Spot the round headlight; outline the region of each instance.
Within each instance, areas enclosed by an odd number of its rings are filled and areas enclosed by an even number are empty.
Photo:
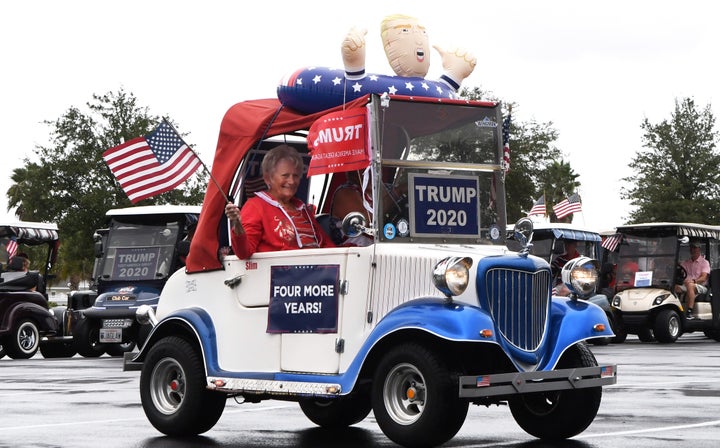
[[[461,294],[465,291],[469,282],[469,270],[472,265],[472,259],[468,257],[449,257],[438,262],[433,270],[433,283],[442,293],[449,297]]]
[[[587,257],[578,257],[567,262],[562,268],[561,275],[563,283],[575,294],[583,298],[588,297],[595,292],[599,276],[599,270],[600,266],[598,261]]]
[[[663,303],[670,295],[669,293],[665,293],[658,296],[654,299],[653,304],[655,306],[657,306]]]

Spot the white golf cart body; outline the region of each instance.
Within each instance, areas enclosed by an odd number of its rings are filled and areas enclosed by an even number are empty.
[[[615,383],[615,366],[597,366],[584,340],[612,334],[601,308],[575,298],[551,298],[550,264],[527,253],[510,252],[505,245],[505,213],[500,104],[487,102],[368,96],[344,105],[347,111],[366,116],[369,168],[364,176],[372,184],[373,219],[362,228],[346,217],[345,230],[362,230],[374,237],[374,243],[363,247],[348,246],[256,253],[246,260],[227,254],[228,229],[223,210],[227,195],[245,200],[248,180],[258,176],[259,156],[281,141],[307,153],[306,143],[290,138],[336,109],[306,116],[284,108],[271,99],[236,104],[224,118],[212,173],[217,181],[210,182],[185,270],[174,273],[163,289],[156,314],[145,308],[138,316],[155,324],[146,344],[138,355],[126,356],[125,369],[141,369],[141,395],[146,414],[155,427],[169,435],[198,434],[211,428],[222,412],[226,395],[252,402],[269,399],[297,400],[308,418],[324,427],[348,426],[361,420],[373,409],[380,426],[389,437],[402,445],[445,443],[460,429],[469,403],[488,405],[509,402],[519,425],[540,438],[570,437],[585,429],[597,413],[602,385]],[[329,212],[330,194],[343,173],[314,177],[321,187],[301,186],[299,197],[316,205],[320,215]],[[410,193],[393,204],[382,193],[391,187]],[[523,397],[541,397],[536,406],[530,406]]]
[[[655,340],[666,343],[673,343],[684,333],[702,331],[709,337],[720,341],[720,226],[689,223],[656,222],[627,225],[616,228],[616,232],[622,239],[617,249],[616,291],[611,303],[615,320],[619,322],[626,333],[637,334],[641,340],[648,342]],[[696,319],[688,320],[685,315],[686,304],[683,295],[675,292],[675,285],[682,283],[677,266],[690,257],[689,246],[690,241],[701,244],[701,253],[708,260],[711,269],[708,284],[708,293],[697,295],[693,313]],[[623,266],[630,261],[637,267],[637,272],[624,274]]]

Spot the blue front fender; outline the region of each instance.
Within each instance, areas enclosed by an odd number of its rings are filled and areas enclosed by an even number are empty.
[[[533,356],[538,361],[534,367],[525,361],[528,353],[513,347],[509,347],[507,341],[498,341],[493,321],[487,312],[478,307],[459,303],[448,303],[441,299],[418,299],[400,306],[385,316],[372,332],[348,370],[358,369],[374,345],[383,338],[396,331],[406,329],[419,329],[446,340],[496,343],[500,345],[519,370],[541,370],[552,369],[567,348],[583,340],[598,337],[614,337],[604,311],[600,307],[585,301],[577,301],[561,297],[552,298],[548,328],[544,342]],[[481,330],[492,330],[487,337],[481,336]]]
[[[437,298],[425,298],[411,301],[399,306],[383,317],[372,332],[363,347],[374,345],[377,341],[386,335],[401,329],[411,328],[424,330],[441,338],[456,341],[472,341],[495,342],[494,323],[487,312],[476,306],[460,303],[450,302]],[[491,335],[487,337],[480,336],[480,330],[491,330]]]
[[[597,337],[614,337],[605,313],[598,305],[582,300],[574,300],[564,297],[552,297],[549,326],[546,336],[548,340],[545,345],[546,351],[539,364],[540,369],[546,369],[553,368],[564,351],[569,347],[581,341]]]
[[[343,391],[348,391],[352,388],[369,353],[376,344],[386,337],[401,330],[419,330],[443,339],[461,342],[463,341],[497,343],[492,320],[488,314],[479,307],[461,303],[448,302],[443,299],[435,298],[425,298],[411,301],[399,306],[383,317],[370,334],[345,372],[338,377],[338,381],[341,385]],[[481,330],[491,330],[486,337],[481,335]]]

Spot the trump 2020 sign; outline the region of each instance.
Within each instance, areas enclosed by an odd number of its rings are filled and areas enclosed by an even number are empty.
[[[415,236],[442,237],[475,237],[479,234],[480,222],[480,212],[478,191],[479,183],[478,178],[474,176],[445,176],[428,174],[410,173],[408,177],[410,192],[410,212],[413,218],[411,222],[411,234]]]

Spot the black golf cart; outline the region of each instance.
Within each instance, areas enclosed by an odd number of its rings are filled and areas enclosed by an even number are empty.
[[[56,224],[17,221],[15,222],[0,222],[0,261],[3,271],[0,275],[0,359],[6,355],[14,359],[26,359],[35,355],[41,345],[41,340],[44,336],[57,334],[58,323],[49,309],[46,286],[52,276],[50,272],[57,255],[58,243],[58,230]],[[12,255],[27,255],[31,263],[29,272],[7,270]]]
[[[108,210],[108,229],[98,230],[95,235],[96,260],[93,280],[94,288],[90,291],[75,291],[69,298],[70,309],[79,310],[73,333],[74,348],[84,357],[97,357],[106,352],[112,356],[121,356],[143,342],[150,326],[142,327],[135,319],[135,310],[141,305],[157,306],[160,293],[168,278],[178,269],[184,265],[184,257],[189,249],[189,239],[197,222],[200,211],[200,206],[153,205]]]

